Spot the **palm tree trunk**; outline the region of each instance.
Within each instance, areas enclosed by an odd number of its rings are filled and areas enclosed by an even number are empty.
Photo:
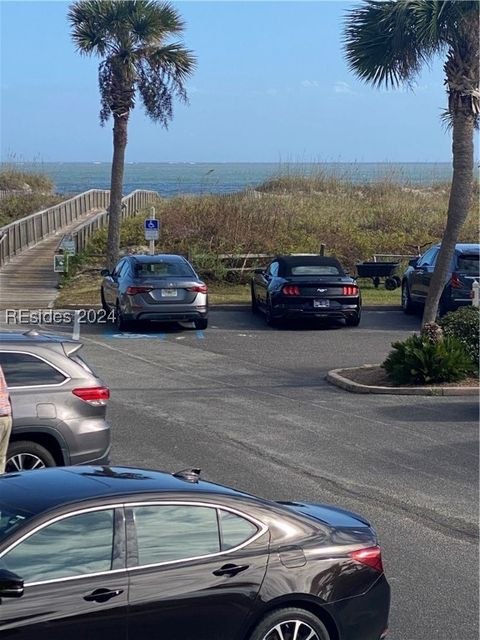
[[[460,109],[452,115],[452,125],[453,175],[448,208],[447,222],[440,249],[426,300],[422,324],[435,321],[440,300],[445,284],[459,234],[467,216],[471,204],[473,185],[474,151],[473,137],[474,131],[474,114]]]
[[[113,154],[111,174],[110,206],[109,209],[109,220],[106,257],[108,270],[112,271],[118,261],[120,244],[120,234],[122,207],[123,183],[125,152],[127,141],[128,114],[119,116],[114,114],[113,143]]]

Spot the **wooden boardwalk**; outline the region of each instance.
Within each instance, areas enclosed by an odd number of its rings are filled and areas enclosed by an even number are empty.
[[[0,309],[45,309],[53,307],[58,291],[59,274],[53,271],[53,257],[63,235],[70,233],[90,218],[98,214],[100,210],[95,210],[76,220],[70,225],[64,227],[55,234],[42,241],[11,259],[0,271]]]

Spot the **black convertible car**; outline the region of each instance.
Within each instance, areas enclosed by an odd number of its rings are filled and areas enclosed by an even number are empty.
[[[282,319],[317,318],[326,318],[345,319],[347,326],[358,326],[361,318],[361,294],[355,279],[347,275],[337,258],[315,255],[277,256],[265,269],[256,269],[251,284],[251,292],[252,308],[254,312],[260,311],[264,313],[267,324],[271,325]]]
[[[197,469],[171,474],[133,468],[80,466],[14,473],[0,476],[0,635],[3,640],[149,640],[155,638],[173,640],[379,640],[386,635],[390,594],[374,529],[362,516],[322,504],[270,501],[201,480]]]

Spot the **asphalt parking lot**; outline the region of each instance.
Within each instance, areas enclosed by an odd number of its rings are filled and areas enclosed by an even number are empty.
[[[392,587],[391,639],[397,640],[432,640],[439,637],[468,640],[478,639],[478,555],[477,548],[478,496],[478,404],[475,397],[433,397],[353,395],[331,386],[323,378],[328,369],[383,361],[393,340],[404,339],[420,322],[399,312],[365,312],[360,328],[347,328],[337,325],[301,325],[271,329],[251,313],[212,311],[209,329],[203,332],[177,326],[143,326],[134,334],[120,334],[107,325],[81,326],[85,357],[112,389],[109,416],[114,428],[112,462],[173,470],[193,466],[201,467],[205,477],[271,498],[319,501],[343,506],[366,515],[376,526],[384,552],[385,568]]]

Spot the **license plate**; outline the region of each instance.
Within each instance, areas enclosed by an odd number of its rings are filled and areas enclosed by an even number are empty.
[[[161,289],[161,293],[162,297],[177,297],[177,289]]]
[[[330,300],[326,299],[315,299],[313,302],[314,309],[315,308],[325,308],[330,306]]]

